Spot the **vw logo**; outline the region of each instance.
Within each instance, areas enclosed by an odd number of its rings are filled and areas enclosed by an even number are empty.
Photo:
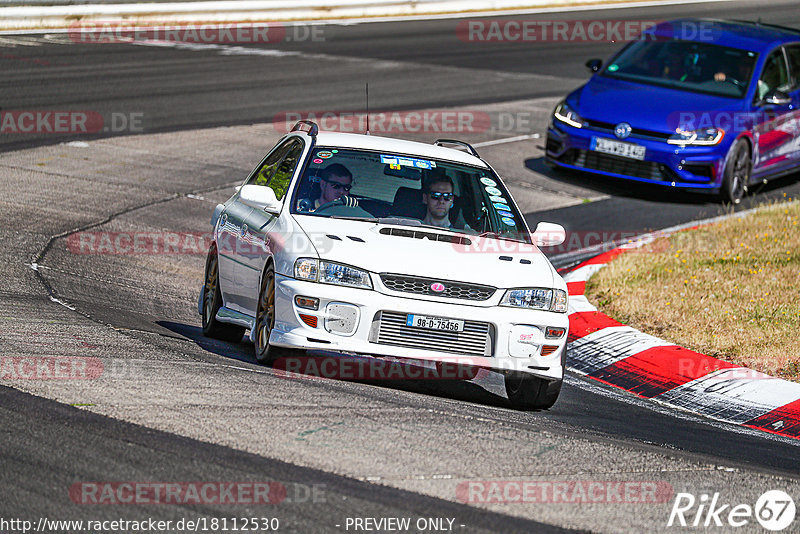
[[[446,288],[444,284],[436,282],[436,283],[431,284],[430,289],[434,292],[438,293],[442,293]]]
[[[616,125],[614,129],[614,132],[617,138],[622,139],[626,139],[630,134],[632,129],[629,123],[622,122]]]

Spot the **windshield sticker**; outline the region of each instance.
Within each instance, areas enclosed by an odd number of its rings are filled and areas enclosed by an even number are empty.
[[[619,68],[620,67],[616,64],[610,64],[607,70],[610,72],[614,72],[618,70]]]
[[[337,149],[333,149],[331,152],[335,154],[336,153],[338,153],[338,150]]]
[[[501,220],[502,222],[508,226],[512,226],[512,227],[516,226],[516,224],[514,220],[508,217],[503,217]]]
[[[327,159],[333,156],[333,153],[330,151],[320,151],[315,155],[319,158]]]
[[[502,195],[502,191],[496,188],[491,186],[486,186],[485,190],[488,194],[494,196],[498,196]]]
[[[494,206],[497,210],[502,210],[509,211],[511,208],[506,204],[499,203],[495,203]]]
[[[381,163],[388,164],[394,169],[402,166],[410,167],[420,169],[430,169],[436,167],[435,162],[427,160],[415,158],[399,157],[394,156],[380,155]]]
[[[480,179],[480,182],[486,186],[489,186],[493,187],[497,185],[497,184],[494,180],[485,177]]]
[[[504,197],[500,196],[491,196],[489,200],[492,202],[497,202],[506,204],[508,203],[507,201]]]
[[[497,212],[500,216],[505,217],[513,218],[514,216],[514,214],[508,211],[501,210]]]
[[[317,158],[313,160],[314,165],[315,164],[322,164],[324,160]]]

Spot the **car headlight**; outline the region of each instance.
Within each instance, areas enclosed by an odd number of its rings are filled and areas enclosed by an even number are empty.
[[[555,107],[553,116],[560,121],[577,128],[582,128],[584,124],[584,120],[573,110],[567,105],[565,101],[563,101]]]
[[[501,306],[505,306],[544,310],[552,311],[560,313],[567,313],[567,294],[565,291],[556,289],[530,288],[524,288],[522,289],[513,289],[507,290],[500,303]]]
[[[685,146],[690,145],[701,146],[716,145],[720,143],[725,134],[724,130],[716,128],[704,128],[699,130],[689,131],[679,130],[668,139],[666,143]]]
[[[372,289],[371,280],[368,273],[365,271],[341,264],[309,258],[300,258],[295,262],[294,269],[294,274],[297,279],[327,284],[340,285],[350,287]]]

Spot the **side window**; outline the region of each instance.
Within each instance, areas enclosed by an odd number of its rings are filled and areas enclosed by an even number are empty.
[[[791,78],[792,78],[792,88],[797,89],[800,85],[800,45],[791,45],[786,47],[786,50],[789,61]]]
[[[269,182],[282,159],[289,149],[292,141],[288,141],[277,147],[269,154],[259,170],[255,173],[247,180],[246,185],[254,185],[267,186]]]
[[[762,73],[759,79],[758,84],[756,99],[761,100],[770,92],[776,89],[785,90],[789,90],[790,82],[786,63],[783,55],[783,51],[779,49],[771,53],[766,60]]]
[[[277,167],[268,184],[275,192],[277,199],[282,200],[286,193],[290,184],[293,175],[303,152],[303,143],[299,140],[294,140],[290,142],[287,154]]]

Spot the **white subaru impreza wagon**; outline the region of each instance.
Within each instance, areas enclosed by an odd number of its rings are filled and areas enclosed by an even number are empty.
[[[562,226],[541,222],[533,234],[500,178],[469,144],[445,139],[429,144],[366,135],[320,132],[314,122],[302,121],[271,150],[226,203],[217,206],[212,217],[213,241],[206,260],[205,279],[198,304],[205,336],[238,341],[248,329],[258,362],[269,363],[291,350],[315,350],[428,362],[461,362],[503,374],[510,403],[521,409],[548,409],[557,399],[563,379],[568,325],[566,284],[537,246],[560,244],[565,239]]]

